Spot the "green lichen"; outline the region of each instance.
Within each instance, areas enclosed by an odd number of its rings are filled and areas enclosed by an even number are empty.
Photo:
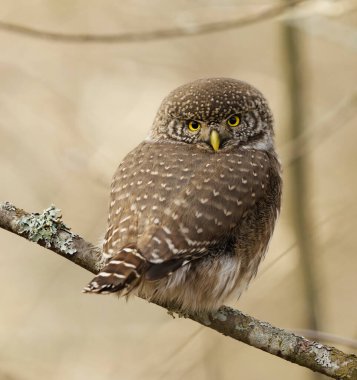
[[[1,204],[1,208],[7,211],[16,211],[16,207],[9,202],[7,201],[5,201],[5,202]]]
[[[315,360],[321,367],[337,369],[340,367],[331,359],[330,351],[329,353],[325,348],[325,347],[320,344],[315,344],[311,349],[311,350],[315,355]]]
[[[56,248],[61,252],[72,256],[77,251],[73,246],[73,239],[76,235],[72,234],[69,229],[62,221],[61,211],[52,205],[41,214],[35,213],[29,214],[20,218],[18,222],[19,232],[26,235],[30,241],[41,243],[48,248]],[[60,232],[66,232],[65,236]]]

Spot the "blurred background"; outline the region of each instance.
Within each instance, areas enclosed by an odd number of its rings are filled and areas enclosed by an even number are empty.
[[[357,177],[356,123],[357,119],[357,1],[301,1],[303,2],[230,0],[191,1],[95,0],[0,0],[0,201],[7,200],[28,211],[40,212],[52,203],[62,210],[65,223],[89,241],[98,244],[105,230],[111,177],[121,159],[145,137],[162,98],[175,87],[200,77],[223,76],[245,80],[259,88],[269,100],[276,119],[276,138],[284,169],[284,196],[282,213],[268,254],[255,280],[234,307],[279,327],[295,330],[319,330],[336,336],[332,344],[348,352],[356,352],[352,342],[344,342],[340,337],[357,340],[357,271],[357,233]],[[0,380],[65,379],[71,380],[208,379],[316,379],[310,371],[218,334],[188,320],[171,318],[163,309],[137,298],[127,303],[120,298],[82,295],[81,290],[93,276],[89,273],[42,248],[0,229]],[[36,39],[29,30],[16,29],[14,34],[4,22],[53,33],[120,36],[111,42],[55,41],[45,34]],[[223,30],[196,35],[204,24],[211,31],[213,22]],[[182,36],[166,38],[172,28]],[[314,336],[313,331],[302,331],[305,335]],[[145,33],[153,37],[145,41]]]

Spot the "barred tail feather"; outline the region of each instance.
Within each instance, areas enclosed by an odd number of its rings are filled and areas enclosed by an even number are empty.
[[[136,248],[127,247],[122,249],[119,253],[113,256],[108,263],[98,274],[83,290],[84,293],[98,293],[105,294],[117,292],[126,289],[128,292],[137,286],[144,271],[147,263],[145,259]]]

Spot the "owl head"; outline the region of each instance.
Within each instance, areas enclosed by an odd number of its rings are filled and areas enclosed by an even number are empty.
[[[266,150],[272,150],[274,142],[273,121],[272,113],[265,98],[257,89],[245,82],[227,78],[209,78],[199,80],[180,86],[170,93],[163,101],[157,113],[149,138],[156,141],[168,141],[195,144],[198,148],[207,150],[211,153],[229,150],[236,146]]]

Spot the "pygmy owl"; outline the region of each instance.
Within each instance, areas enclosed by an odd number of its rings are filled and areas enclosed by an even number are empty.
[[[221,306],[230,298],[237,299],[255,275],[259,265],[266,252],[280,208],[282,182],[280,174],[280,166],[274,146],[273,117],[265,98],[256,88],[242,81],[223,78],[199,79],[175,89],[163,101],[158,111],[149,135],[142,143],[126,156],[117,169],[112,184],[108,226],[102,251],[108,262],[83,291],[102,294],[116,292],[121,295],[133,293],[186,312],[210,312]]]

